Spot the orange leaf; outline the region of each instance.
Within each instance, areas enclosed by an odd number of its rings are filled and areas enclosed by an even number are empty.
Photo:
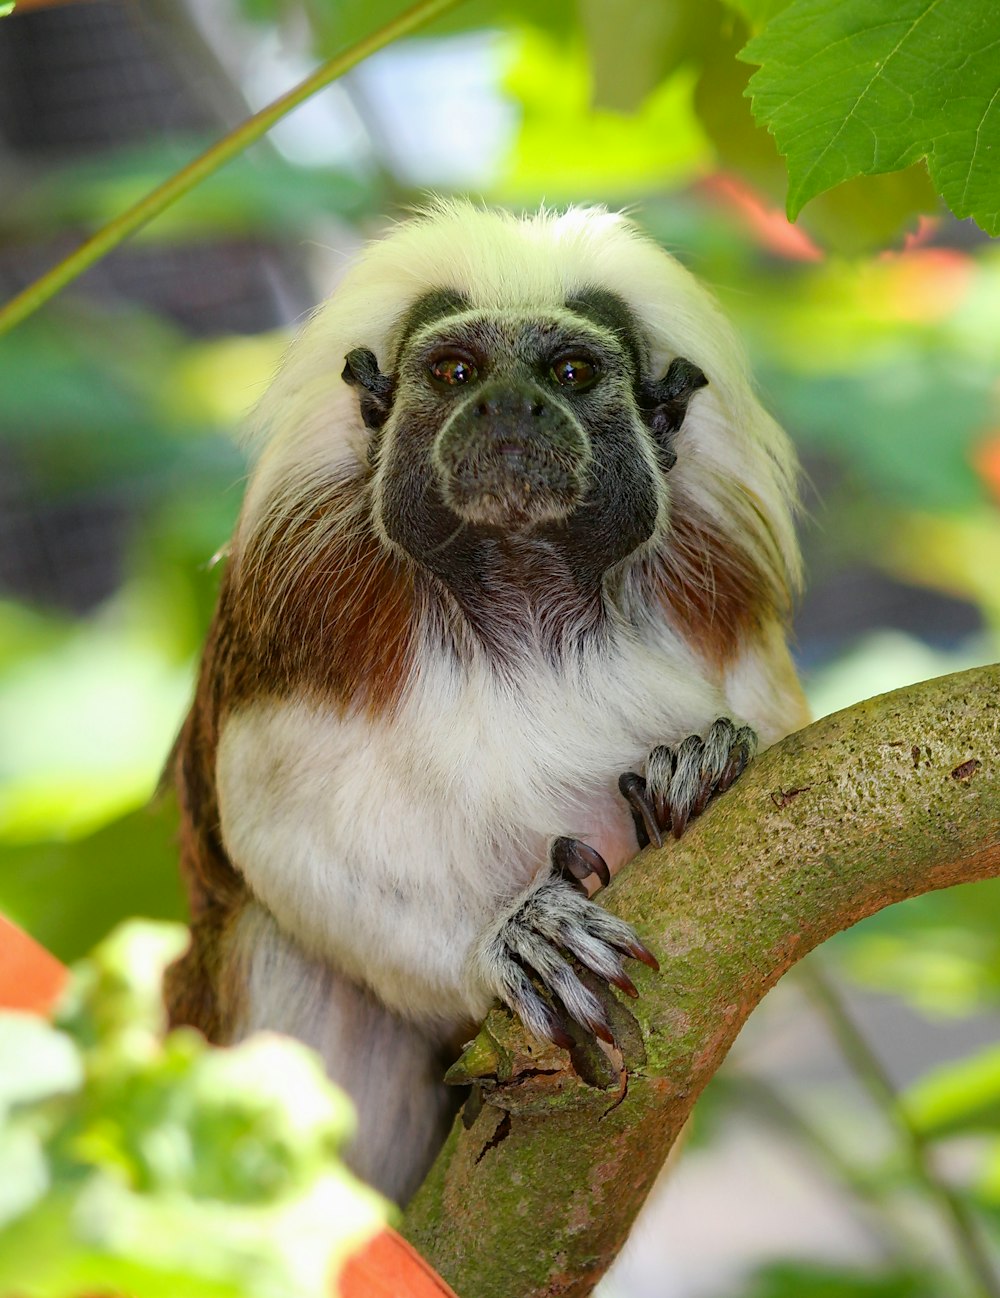
[[[409,1243],[393,1230],[386,1229],[372,1239],[363,1249],[348,1260],[339,1278],[339,1298],[457,1298],[452,1290]]]
[[[47,1015],[52,1009],[66,982],[67,970],[59,961],[12,922],[0,915],[0,1008],[24,1010]]]

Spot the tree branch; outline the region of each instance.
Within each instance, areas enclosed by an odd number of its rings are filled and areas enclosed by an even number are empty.
[[[679,843],[642,853],[605,893],[608,908],[633,923],[662,963],[659,976],[639,967],[633,974],[642,996],[626,1006],[608,994],[619,1050],[608,1056],[580,1037],[571,1068],[565,1052],[533,1042],[505,1012],[496,1009],[455,1070],[456,1079],[480,1079],[481,1108],[459,1123],[406,1216],[405,1233],[463,1298],[583,1298],[617,1254],[683,1124],[753,1008],[789,967],[821,942],[885,906],[933,889],[1000,875],[1000,668],[991,666],[944,677],[862,703],[812,725],[769,749]]]

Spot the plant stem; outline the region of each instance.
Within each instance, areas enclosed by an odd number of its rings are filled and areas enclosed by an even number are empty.
[[[296,107],[374,53],[456,6],[461,0],[419,0],[415,4],[344,51],[329,59],[293,88],[250,117],[120,215],[103,226],[81,246],[0,308],[0,335],[10,330],[118,245],[247,148]]]
[[[822,969],[821,963],[814,958],[803,963],[798,972],[800,982],[825,1021],[843,1056],[876,1105],[899,1136],[914,1176],[931,1202],[935,1204],[955,1250],[974,1283],[976,1293],[985,1298],[1000,1298],[1000,1281],[980,1238],[974,1221],[962,1199],[936,1174],[927,1140],[909,1119],[889,1076],[848,1013],[838,993]]]

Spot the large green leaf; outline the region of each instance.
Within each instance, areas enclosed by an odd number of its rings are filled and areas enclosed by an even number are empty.
[[[82,839],[64,843],[46,843],[0,847],[0,910],[14,919],[63,961],[74,961],[120,922],[134,914],[157,919],[181,919],[184,913],[175,842],[176,810],[169,799],[154,808],[136,811]]]
[[[852,177],[900,170],[925,156],[935,186],[958,217],[972,216],[991,235],[1000,232],[1000,8],[995,0],[795,0],[746,46],[740,57],[762,66],[749,82],[755,118],[771,130],[789,166],[788,212],[793,219],[810,198]]]
[[[747,37],[747,28],[737,20],[706,46],[700,56],[701,68],[695,94],[695,109],[716,150],[719,164],[748,180],[777,205],[787,183],[787,168],[780,157],[773,136],[755,124],[746,92],[751,70],[736,58]],[[923,162],[889,175],[858,176],[814,199],[801,217],[801,228],[828,248],[851,255],[882,248],[898,239],[906,228],[915,226],[918,214],[938,211],[939,203]]]

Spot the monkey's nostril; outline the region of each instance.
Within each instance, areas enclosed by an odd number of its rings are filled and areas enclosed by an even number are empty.
[[[473,414],[477,417],[481,418],[486,417],[489,413],[489,406],[485,401],[479,403],[474,407]]]
[[[538,418],[544,413],[544,402],[538,401],[531,405],[530,410],[531,417]]]

